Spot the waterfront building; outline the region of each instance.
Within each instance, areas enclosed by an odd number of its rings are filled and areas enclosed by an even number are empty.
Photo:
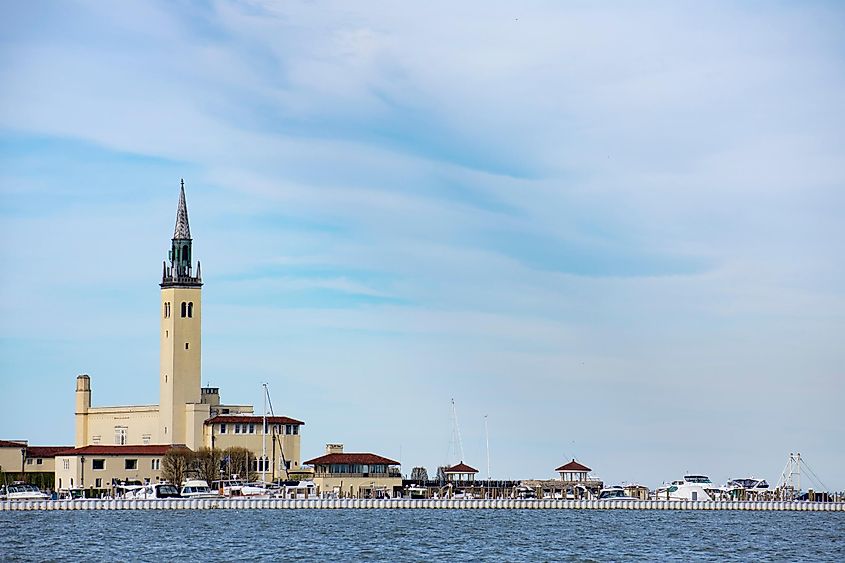
[[[263,472],[268,479],[287,477],[287,470],[300,470],[300,428],[305,422],[286,417],[268,417],[267,428],[262,423],[264,417],[256,415],[252,405],[227,404],[220,401],[219,388],[201,386],[202,316],[202,278],[200,261],[195,262],[183,180],[179,195],[175,227],[167,258],[162,267],[160,286],[160,362],[158,378],[160,399],[157,405],[93,406],[91,377],[85,373],[76,378],[75,450],[64,455],[56,473],[63,486],[99,487],[97,483],[108,484],[111,476],[122,479],[144,474],[144,478],[157,479],[161,473],[153,467],[169,447],[182,446],[195,450],[204,447],[221,449],[232,446],[246,447],[253,456],[252,470]],[[93,461],[90,447],[109,447],[109,458],[103,463],[111,469],[93,469],[84,465]],[[105,472],[92,483],[87,480],[96,470]],[[130,469],[138,462],[138,469]]]
[[[45,490],[55,489],[55,458],[58,453],[69,449],[71,446],[32,446],[25,440],[16,441],[0,440],[0,474],[2,478],[0,485],[5,481],[19,480],[34,484]]]
[[[371,453],[344,453],[342,444],[326,444],[326,454],[303,463],[314,467],[313,479],[319,494],[334,494],[340,497],[369,498],[379,498],[401,496],[402,486],[402,478],[399,468],[399,462]]]
[[[103,491],[111,489],[115,483],[128,481],[155,482],[160,480],[162,475],[162,458],[174,446],[166,445],[89,445],[84,447],[67,450],[56,455],[56,485],[58,490],[78,488],[85,488]]]

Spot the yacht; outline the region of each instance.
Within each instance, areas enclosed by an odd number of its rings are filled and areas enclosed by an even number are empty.
[[[7,486],[6,489],[5,496],[6,500],[49,500],[50,496],[45,493],[41,492],[37,486],[25,483],[14,483]]]
[[[228,479],[226,480],[217,480],[212,483],[214,489],[222,492],[223,496],[230,497],[253,497],[268,498],[272,495],[272,491],[269,491],[265,483],[250,483],[240,479]]]
[[[315,482],[308,480],[290,480],[288,481],[282,481],[277,492],[273,495],[280,498],[297,499],[306,499],[318,497]]]
[[[157,483],[155,484],[149,484],[130,492],[127,492],[125,498],[138,500],[147,499],[155,499],[178,498],[180,497],[179,491],[176,486],[169,483]]]
[[[678,500],[709,501],[713,500],[720,490],[707,476],[699,474],[687,474],[683,479],[674,481],[670,484],[664,484],[656,489],[654,495],[657,500]]]
[[[766,480],[753,477],[744,478],[732,479],[727,484],[728,488],[740,488],[752,492],[764,492],[768,491],[770,487]]]
[[[183,498],[217,498],[220,496],[218,492],[211,489],[205,480],[190,479],[183,482],[180,492],[180,496]]]
[[[640,500],[627,494],[624,488],[620,486],[612,486],[601,489],[598,496],[598,500],[623,500],[627,501]]]

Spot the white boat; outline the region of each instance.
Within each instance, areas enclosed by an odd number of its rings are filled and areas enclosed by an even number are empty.
[[[428,492],[426,488],[418,485],[409,485],[405,487],[404,494],[404,498],[415,499],[423,499],[427,498],[427,492]]]
[[[761,479],[753,477],[748,477],[744,478],[733,479],[728,482],[727,488],[732,489],[740,488],[750,492],[760,493],[770,491],[770,486],[765,479]]]
[[[598,496],[598,500],[604,501],[605,500],[622,500],[627,501],[640,500],[635,497],[628,495],[624,488],[620,486],[613,486],[601,489]]]
[[[179,491],[176,486],[169,483],[157,483],[155,484],[149,484],[132,491],[127,492],[125,498],[137,500],[154,499],[179,498]]]
[[[190,479],[183,482],[180,492],[180,496],[183,498],[219,498],[220,496],[219,492],[212,490],[205,480]]]
[[[681,480],[677,480],[668,485],[664,484],[656,489],[654,497],[659,500],[678,500],[709,501],[713,500],[720,490],[707,476],[699,474],[688,474]]]
[[[283,481],[273,496],[280,498],[295,499],[301,499],[318,498],[315,482],[308,480],[292,481]]]
[[[222,491],[223,496],[231,497],[270,498],[276,491],[269,490],[266,483],[257,482],[253,483],[238,479],[229,479],[227,480],[219,480],[213,482],[213,488],[218,491]]]
[[[25,483],[14,483],[7,486],[5,496],[7,500],[46,500],[50,499],[50,496],[40,491],[38,487],[34,485]]]

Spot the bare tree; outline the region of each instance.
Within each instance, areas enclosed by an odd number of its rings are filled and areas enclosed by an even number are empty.
[[[179,488],[186,477],[192,461],[193,456],[193,452],[186,448],[172,448],[166,453],[162,459],[162,477]]]
[[[237,474],[241,479],[254,480],[257,475],[252,469],[253,462],[257,457],[247,449],[242,447],[233,446],[223,451],[223,461],[224,465],[227,469],[227,476]]]
[[[221,462],[223,455],[220,449],[202,448],[195,452],[192,467],[193,471],[199,479],[203,479],[210,484],[220,476]]]
[[[429,480],[427,471],[425,467],[413,467],[410,478],[411,480],[422,481],[427,481]]]

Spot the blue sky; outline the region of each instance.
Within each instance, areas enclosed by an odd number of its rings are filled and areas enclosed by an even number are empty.
[[[566,458],[578,457],[608,482],[637,481],[653,486],[692,469],[721,480],[752,474],[776,481],[790,451],[800,451],[829,487],[844,488],[845,268],[841,259],[845,208],[845,13],[839,3],[443,3],[253,2],[8,4],[0,21],[0,293],[0,382],[3,388],[0,438],[71,444],[74,377],[91,374],[95,404],[155,403],[158,396],[158,279],[172,232],[180,177],[185,177],[195,254],[204,264],[203,381],[222,388],[224,401],[260,403],[260,383],[268,381],[276,408],[305,421],[303,456],[318,455],[328,441],[401,459],[406,469],[449,462],[450,398],[456,399],[467,462],[485,471],[484,416],[488,414],[493,477],[545,477]]]

